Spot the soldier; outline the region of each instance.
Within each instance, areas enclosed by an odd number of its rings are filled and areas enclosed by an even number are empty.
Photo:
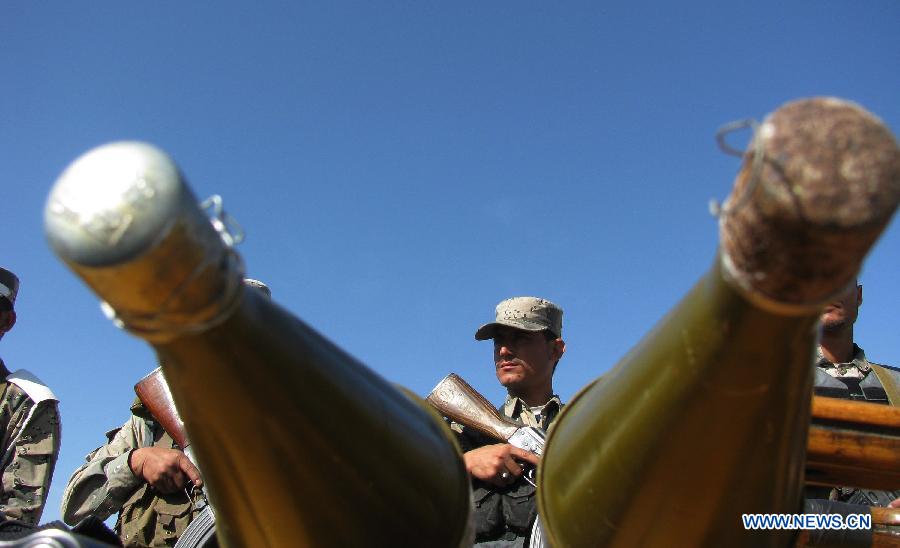
[[[900,405],[900,369],[875,363],[868,360],[863,350],[854,341],[854,327],[863,298],[862,286],[854,280],[844,293],[826,307],[821,317],[821,337],[815,365],[815,395],[893,405]],[[844,502],[869,506],[886,506],[900,495],[900,491],[889,492],[840,487],[833,489],[808,489],[808,495]]]
[[[200,510],[193,499],[191,486],[202,486],[202,481],[199,470],[185,455],[137,397],[131,407],[131,418],[121,427],[107,432],[108,442],[88,455],[84,464],[74,472],[64,491],[61,510],[64,521],[70,525],[75,525],[90,517],[104,520],[118,511],[115,529],[124,546],[173,546]],[[252,287],[270,298],[270,289],[259,280],[245,279],[245,285]]]
[[[548,428],[563,406],[560,398],[553,393],[552,378],[559,360],[565,351],[565,344],[561,336],[563,311],[551,301],[533,297],[517,297],[502,301],[496,308],[495,321],[481,326],[475,333],[476,340],[493,339],[495,373],[498,380],[507,390],[506,400],[498,411],[529,426]],[[531,453],[508,444],[499,444],[457,424],[453,424],[463,449],[466,468],[472,478],[475,513],[476,543],[493,546],[527,546],[536,514],[535,487],[523,478],[523,466],[539,464],[540,459]]]
[[[42,514],[59,450],[60,440],[60,424],[57,400],[51,391],[34,375],[23,369],[11,373],[0,359],[0,428],[2,432],[2,497],[0,501],[0,520],[16,520],[32,526],[37,525]],[[12,329],[16,321],[15,302],[19,287],[19,279],[9,270],[0,267],[0,338]]]

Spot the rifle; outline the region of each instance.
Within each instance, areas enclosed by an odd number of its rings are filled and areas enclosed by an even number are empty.
[[[134,389],[139,399],[153,417],[171,437],[192,463],[199,468],[182,420],[176,407],[167,382],[160,367],[158,367],[134,385]],[[185,492],[191,501],[195,500],[194,493],[200,495],[196,506],[198,510],[203,510],[208,504],[208,498],[204,486],[198,487],[192,485],[190,493],[186,488]]]
[[[525,425],[503,416],[492,406],[490,402],[463,379],[455,373],[450,373],[436,385],[426,400],[442,414],[462,425],[473,429],[487,436],[510,444],[539,456],[543,456],[546,434],[542,429]],[[534,467],[528,466],[524,478],[535,487]]]
[[[199,468],[182,420],[176,407],[167,382],[160,366],[135,384],[134,390],[142,403],[181,449],[192,463]],[[191,521],[177,542],[176,547],[195,547],[206,546],[214,535],[216,520],[213,508],[210,504],[204,483],[201,487],[192,485],[190,492],[186,487],[185,492],[200,513]]]
[[[842,485],[891,490],[900,489],[900,408],[815,396],[812,401],[812,420],[808,434],[806,476],[807,483],[823,485]],[[457,374],[449,373],[425,399],[444,416],[497,440],[506,442],[542,457],[546,435],[541,429],[523,425],[500,414],[489,401]]]

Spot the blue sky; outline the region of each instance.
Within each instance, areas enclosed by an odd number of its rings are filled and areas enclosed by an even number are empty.
[[[53,256],[43,235],[42,212],[49,188],[68,163],[93,146],[125,138],[152,142],[174,156],[200,198],[217,193],[248,235],[240,250],[251,276],[267,281],[276,300],[391,381],[425,395],[448,371],[458,372],[495,402],[503,399],[492,373],[491,344],[474,342],[474,329],[491,319],[495,303],[512,295],[539,295],[562,305],[567,346],[554,386],[565,399],[613,365],[711,266],[717,242],[716,222],[706,211],[709,199],[726,197],[740,162],[715,147],[716,128],[737,118],[761,117],[790,99],[831,94],[859,102],[900,132],[900,5],[895,0],[764,2],[753,3],[541,2],[195,2],[6,2],[0,7],[0,188],[5,196],[2,264],[22,277],[18,326],[0,342],[0,354],[11,369],[28,368],[46,381],[62,401],[63,445],[44,521],[58,518],[62,488],[85,454],[103,441],[103,432],[126,421],[134,383],[157,365],[149,345],[113,327],[100,313],[96,297]],[[873,360],[900,365],[898,228],[892,225],[873,252],[861,278],[866,290],[856,337]]]

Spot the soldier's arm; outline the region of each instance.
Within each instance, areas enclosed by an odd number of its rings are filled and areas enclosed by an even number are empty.
[[[140,448],[149,428],[146,422],[132,416],[130,420],[114,434],[107,444],[95,450],[86,457],[86,462],[73,473],[64,491],[61,507],[61,512],[64,522],[73,526],[89,516],[94,516],[102,520],[119,511],[131,495],[142,485],[143,481],[134,475],[128,461],[131,451]]]
[[[53,400],[46,400],[36,404],[26,405],[14,412],[14,419],[20,422],[16,439],[10,450],[11,454],[2,474],[3,493],[0,497],[0,512],[8,519],[13,519],[36,525],[39,521],[42,514],[58,454],[60,441],[60,426],[57,402]]]

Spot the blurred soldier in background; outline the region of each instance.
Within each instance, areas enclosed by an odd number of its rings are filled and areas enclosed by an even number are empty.
[[[854,341],[854,327],[863,298],[863,287],[855,281],[834,301],[826,306],[821,317],[821,337],[815,364],[815,395],[900,406],[900,370],[893,367],[870,362],[863,351]],[[900,496],[900,491],[891,492],[868,490],[846,487],[831,488],[808,488],[807,496],[869,506],[886,506]]]
[[[563,310],[552,302],[534,297],[517,297],[502,301],[496,308],[495,321],[481,326],[475,334],[476,340],[493,339],[495,375],[507,391],[506,401],[498,410],[504,415],[527,425],[547,429],[560,411],[563,402],[553,393],[552,380],[557,364],[566,349],[561,336]],[[538,466],[540,458],[531,453],[508,444],[500,444],[456,423],[451,426],[458,434],[463,449],[466,468],[472,478],[475,510],[476,546],[527,546],[537,512],[534,486],[523,478],[523,466]]]
[[[114,529],[125,546],[174,546],[201,508],[195,504],[191,487],[203,485],[199,470],[185,455],[170,436],[151,415],[137,397],[131,407],[131,417],[124,425],[107,433],[108,442],[88,455],[85,464],[74,472],[64,491],[60,512],[68,525],[75,525],[91,517],[104,520],[114,513],[119,513]],[[245,279],[245,285],[261,292],[267,297],[271,296],[269,288],[259,280]]]
[[[35,525],[40,521],[60,447],[60,423],[57,400],[51,391],[34,375],[23,369],[11,373],[0,359],[0,427],[2,434],[2,496],[0,500],[0,519],[21,521],[29,525]],[[0,267],[0,338],[12,329],[16,322],[15,303],[19,287],[19,279],[9,270]]]

